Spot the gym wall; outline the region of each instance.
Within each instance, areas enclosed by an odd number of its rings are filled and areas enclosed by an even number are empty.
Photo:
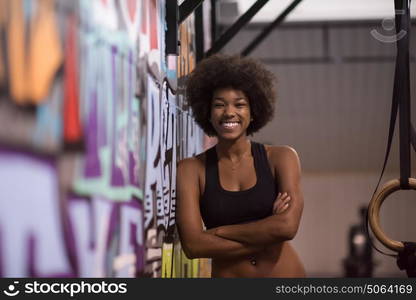
[[[175,199],[176,163],[180,159],[197,154],[204,149],[204,136],[191,117],[191,112],[183,104],[183,81],[195,65],[194,24],[192,15],[179,28],[180,56],[168,58],[165,54],[166,0],[38,0],[34,1],[14,0],[0,0],[0,277],[196,277],[209,275],[209,261],[187,259],[181,248],[175,228]]]

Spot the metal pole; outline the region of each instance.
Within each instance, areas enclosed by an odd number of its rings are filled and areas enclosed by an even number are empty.
[[[211,49],[207,51],[205,56],[207,57],[218,52],[237,34],[239,30],[251,20],[256,14],[269,0],[257,0],[229,29],[219,37],[218,41],[215,41]]]
[[[197,8],[201,5],[204,0],[186,0],[186,1],[182,3],[179,7],[179,24],[180,24]],[[172,1],[177,1],[175,0],[167,0],[167,2]]]
[[[203,8],[204,7],[200,6],[195,10],[195,35],[196,61],[197,63],[203,58],[204,54],[204,38],[203,17]]]
[[[165,37],[165,45],[166,45],[165,49],[166,55],[179,55],[178,42],[178,8],[177,1],[171,1],[167,0],[166,3],[166,28],[167,26]]]
[[[211,40],[213,45],[215,41],[217,36],[217,20],[216,16],[217,10],[217,1],[215,0],[211,0]]]
[[[267,36],[273,29],[281,23],[283,22],[286,17],[302,0],[294,0],[275,20],[271,23],[253,40],[241,53],[242,56],[246,56],[250,54]]]

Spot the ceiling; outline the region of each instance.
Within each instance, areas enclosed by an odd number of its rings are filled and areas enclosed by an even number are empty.
[[[394,0],[303,0],[290,14],[286,20],[288,22],[325,21],[369,20],[391,18],[394,13]],[[270,0],[256,15],[251,22],[258,23],[269,22],[275,19],[293,0]],[[247,10],[257,0],[222,0],[221,3],[226,7],[231,8],[228,14],[222,9],[220,9],[220,22],[223,21],[224,23],[231,22],[236,18]],[[411,14],[415,16],[416,10],[416,5],[411,6]]]

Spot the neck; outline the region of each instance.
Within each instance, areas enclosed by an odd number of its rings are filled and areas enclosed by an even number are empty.
[[[251,148],[251,144],[249,139],[245,136],[243,136],[236,140],[232,140],[218,139],[218,142],[216,146],[219,158],[226,158],[231,159],[231,160],[240,158],[250,153]]]

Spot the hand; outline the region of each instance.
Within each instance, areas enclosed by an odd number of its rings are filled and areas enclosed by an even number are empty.
[[[291,198],[288,194],[289,193],[284,192],[283,194],[281,193],[279,193],[273,205],[273,214],[278,214],[282,213],[288,209]]]

